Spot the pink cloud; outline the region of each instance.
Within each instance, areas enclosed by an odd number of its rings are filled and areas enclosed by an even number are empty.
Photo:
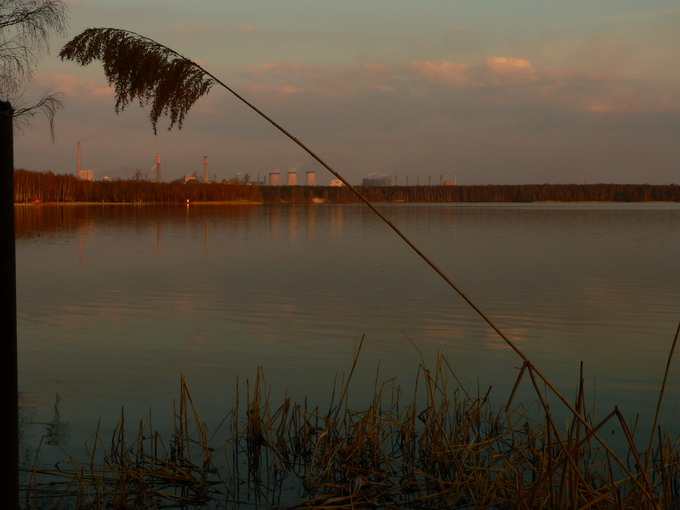
[[[320,93],[334,95],[340,94],[352,88],[350,84],[350,76],[354,72],[350,70],[344,70],[336,71],[323,66],[306,66],[288,61],[277,63],[265,63],[255,66],[246,66],[245,71],[249,77],[254,77],[264,82],[274,90],[287,94],[299,92],[303,90],[314,90]]]
[[[278,89],[284,86],[292,87],[295,91],[306,90],[334,96],[352,93],[361,89],[368,89],[386,92],[405,85],[414,92],[421,89],[429,83],[447,87],[482,87],[535,82],[542,76],[528,60],[516,58],[500,57],[490,57],[481,64],[471,65],[465,63],[444,61],[440,62],[412,62],[399,66],[391,66],[380,63],[368,63],[339,70],[317,65],[308,66],[288,61],[274,63],[270,62],[248,66],[244,69],[248,76]],[[545,77],[550,74],[546,70]]]
[[[608,94],[607,97],[591,102],[586,105],[586,111],[593,113],[623,113],[633,111],[639,106],[639,99],[633,92],[627,91],[616,93]]]
[[[603,74],[584,73],[536,66],[525,58],[493,56],[475,64],[446,61],[439,62],[423,61],[391,66],[381,63],[370,63],[338,69],[316,65],[310,66],[288,61],[275,63],[270,62],[249,66],[244,70],[247,76],[245,88],[256,93],[275,93],[280,97],[301,92],[320,95],[339,100],[355,96],[362,90],[384,93],[395,93],[442,98],[447,94],[446,89],[455,89],[461,94],[473,94],[480,89],[492,89],[492,94],[485,94],[486,104],[517,105],[528,101],[534,109],[540,104],[542,109],[551,105],[555,108],[597,114],[632,111],[674,111],[680,108],[680,95],[649,91],[644,83],[625,82]]]
[[[485,62],[488,67],[498,72],[506,72],[526,71],[528,70],[533,71],[534,69],[532,65],[528,60],[516,58],[502,57],[488,57]]]
[[[80,78],[74,75],[62,73],[56,73],[52,74],[44,74],[36,77],[36,83],[42,87],[45,87],[55,91],[61,92],[68,97],[89,97],[110,99],[114,96],[114,92],[113,88],[99,81]]]
[[[252,76],[260,76],[268,72],[274,68],[274,64],[270,62],[266,62],[258,65],[248,65],[245,69],[246,73]]]
[[[482,81],[482,85],[501,85],[527,83],[534,81],[540,78],[539,74],[532,64],[527,60],[519,58],[503,57],[494,56],[486,59],[484,63],[485,72]]]
[[[237,24],[235,25],[238,30],[242,32],[250,32],[257,31],[260,29],[259,28],[253,25],[249,24]]]
[[[261,93],[286,95],[298,93],[304,91],[301,88],[290,85],[269,85],[258,83],[249,82],[241,85],[240,88],[246,91],[259,94]]]
[[[468,83],[470,79],[469,68],[467,64],[451,62],[434,63],[427,61],[423,62],[412,62],[407,65],[407,69],[427,79],[441,84],[450,85],[463,85]]]
[[[527,60],[518,58],[498,57],[489,57],[482,64],[474,65],[463,63],[446,61],[435,63],[427,61],[421,62],[411,62],[406,66],[407,70],[429,81],[443,85],[454,86],[472,86],[479,87],[533,82],[538,79],[539,74],[533,65]]]

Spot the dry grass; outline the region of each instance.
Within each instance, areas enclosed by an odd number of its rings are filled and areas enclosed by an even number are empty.
[[[139,509],[160,508],[528,508],[533,509],[618,508],[623,509],[680,508],[680,439],[656,430],[648,450],[639,451],[628,424],[617,408],[596,423],[587,412],[582,377],[573,406],[577,413],[567,425],[558,426],[529,364],[522,369],[515,384],[535,384],[540,411],[531,413],[513,404],[514,390],[507,405],[494,409],[488,394],[469,395],[457,384],[454,373],[443,356],[432,369],[420,366],[415,393],[404,406],[404,396],[392,380],[379,385],[368,408],[359,410],[349,407],[349,387],[359,354],[358,348],[350,374],[341,388],[334,388],[332,402],[324,412],[285,397],[278,407],[273,406],[261,371],[238,392],[230,412],[209,438],[207,425],[201,421],[185,380],[181,380],[180,397],[175,405],[174,430],[167,442],[154,429],[151,416],[135,427],[126,424],[124,412],[101,462],[96,448],[104,448],[101,440],[94,441],[88,461],[69,460],[67,469],[48,471],[32,469],[23,489],[25,508]],[[596,433],[605,426],[626,438],[626,449],[616,454]],[[132,427],[136,430],[132,438],[126,435]]]

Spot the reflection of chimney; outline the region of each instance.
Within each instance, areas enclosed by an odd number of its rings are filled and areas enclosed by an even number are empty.
[[[77,143],[77,175],[80,179],[81,171],[81,146],[79,140]]]
[[[206,156],[204,156],[204,182],[208,183],[208,157]]]
[[[161,163],[160,154],[156,154],[156,180],[157,182],[161,182]]]

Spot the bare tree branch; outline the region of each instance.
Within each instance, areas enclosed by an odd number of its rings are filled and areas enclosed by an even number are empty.
[[[38,102],[30,106],[25,107],[19,106],[14,109],[14,128],[20,130],[28,123],[28,119],[33,117],[38,113],[43,113],[49,122],[51,141],[54,144],[55,134],[54,120],[56,113],[64,107],[63,94],[59,92],[55,93],[47,91]]]
[[[22,82],[31,78],[37,62],[44,52],[49,51],[49,37],[51,33],[65,34],[67,23],[67,6],[60,0],[0,0],[0,98],[8,99],[19,90]]]

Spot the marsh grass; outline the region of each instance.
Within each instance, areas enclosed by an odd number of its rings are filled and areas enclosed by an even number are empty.
[[[331,402],[324,410],[286,396],[275,406],[261,370],[244,386],[238,381],[232,408],[210,434],[193,400],[186,381],[182,378],[170,437],[165,438],[154,428],[151,413],[139,423],[130,424],[124,411],[108,445],[96,432],[87,460],[68,459],[52,470],[24,469],[23,500],[27,509],[268,508],[532,508],[619,508],[623,509],[680,508],[680,439],[657,428],[646,451],[637,450],[644,438],[634,438],[634,428],[617,408],[597,422],[588,410],[582,372],[572,406],[587,424],[575,415],[559,425],[550,405],[550,396],[541,389],[529,364],[522,368],[506,405],[493,407],[490,392],[470,394],[460,385],[445,357],[440,356],[432,368],[420,364],[413,395],[405,395],[393,380],[376,381],[371,402],[360,410],[350,405],[352,375],[359,359],[359,346],[347,379],[332,389]],[[534,387],[538,405],[531,409],[514,403],[516,391],[524,383]],[[625,439],[625,448],[612,449],[596,435],[606,427]]]

